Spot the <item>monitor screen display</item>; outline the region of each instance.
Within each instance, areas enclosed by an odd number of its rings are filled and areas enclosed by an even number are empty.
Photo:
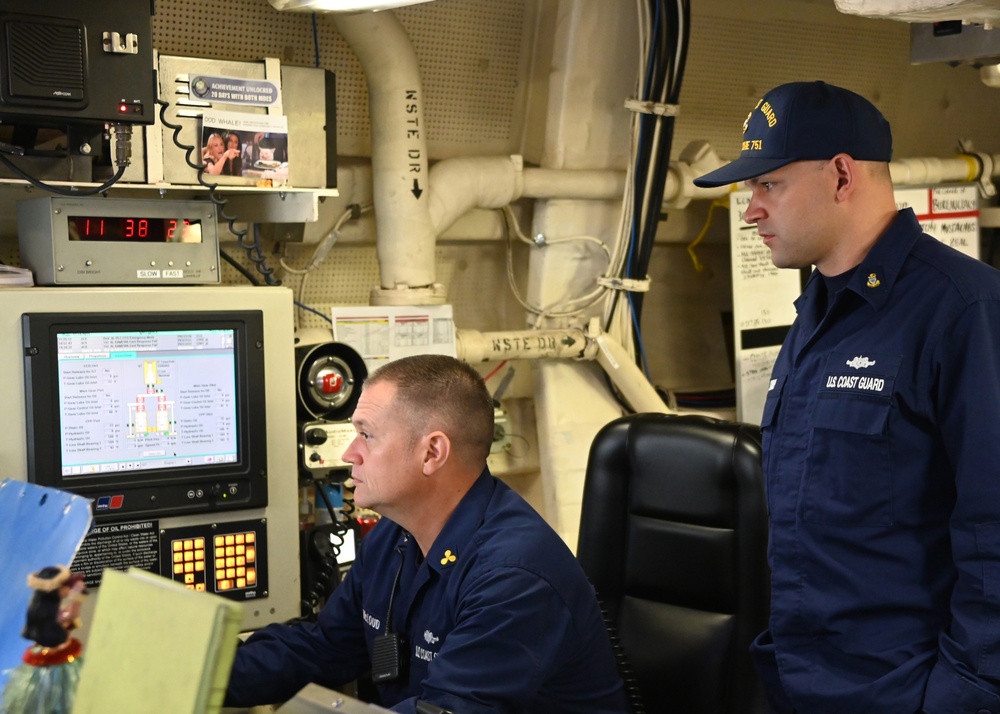
[[[29,480],[95,498],[95,516],[126,516],[185,513],[267,505],[263,325],[260,311],[227,311],[223,312],[129,313],[36,313],[23,315]]]
[[[201,328],[152,331],[62,332],[56,334],[58,368],[61,466],[64,478],[118,471],[176,468],[236,461],[238,457],[236,428],[237,372],[234,329]]]

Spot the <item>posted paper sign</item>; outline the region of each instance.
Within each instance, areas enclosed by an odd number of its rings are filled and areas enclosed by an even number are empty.
[[[963,253],[978,259],[980,255],[979,242],[979,229],[978,188],[974,185],[960,185],[929,188],[896,189],[895,194],[897,208],[913,208],[922,230]]]
[[[419,354],[443,354],[456,357],[456,338],[451,304],[431,306],[357,306],[332,308],[333,329],[334,339],[353,347],[365,361],[369,373],[385,362],[402,357]]]

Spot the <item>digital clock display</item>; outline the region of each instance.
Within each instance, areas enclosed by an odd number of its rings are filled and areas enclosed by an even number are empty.
[[[202,228],[201,221],[182,218],[142,217],[68,216],[68,235],[70,240],[85,241],[165,243],[202,243]]]

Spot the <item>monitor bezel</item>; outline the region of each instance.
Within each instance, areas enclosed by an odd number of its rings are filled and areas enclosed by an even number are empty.
[[[209,489],[218,484],[239,480],[250,484],[250,499],[228,504],[222,499],[204,499],[185,508],[165,501],[161,510],[154,504],[128,515],[154,515],[162,510],[172,515],[222,507],[243,508],[259,507],[267,505],[267,486],[264,325],[262,312],[258,310],[226,310],[220,311],[136,312],[26,313],[22,314],[28,481],[87,496],[138,488],[148,491],[155,488],[202,487]],[[120,471],[102,474],[64,476],[62,467],[57,338],[59,334],[113,332],[150,332],[200,329],[233,329],[237,423],[237,460],[233,462],[142,470]]]

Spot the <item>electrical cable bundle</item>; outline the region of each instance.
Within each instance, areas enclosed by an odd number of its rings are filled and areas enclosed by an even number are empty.
[[[0,141],[0,162],[12,172],[33,186],[49,192],[64,196],[77,197],[95,196],[102,193],[110,188],[121,179],[130,162],[132,126],[128,124],[114,123],[113,128],[116,139],[116,153],[115,160],[116,170],[113,176],[104,183],[99,186],[87,189],[67,188],[46,183],[32,176],[8,158],[5,154],[24,156],[25,148]]]
[[[192,160],[192,155],[197,150],[195,146],[185,144],[178,139],[183,126],[166,120],[165,113],[170,104],[158,98],[157,103],[160,107],[159,115],[161,123],[172,131],[172,139],[174,144],[185,152],[184,157],[186,164],[197,171],[197,179],[200,184],[208,189],[208,197],[218,208],[220,216],[227,221],[230,233],[235,236],[249,259],[263,277],[267,285],[281,285],[281,281],[275,277],[273,269],[267,266],[261,243],[260,233],[255,223],[253,231],[236,229],[235,224],[238,217],[225,211],[228,200],[216,193],[218,184],[204,181],[205,167],[203,163],[197,163]],[[253,284],[259,284],[259,281],[228,255],[220,251],[220,255]],[[248,240],[248,234],[253,236]]]
[[[669,167],[674,127],[686,59],[690,28],[690,0],[637,0],[640,30],[640,60],[635,99],[625,103],[633,112],[632,129],[632,159],[628,172],[618,239],[607,278],[619,282],[626,294],[623,300],[619,289],[610,292],[604,317],[605,331],[615,336],[648,375],[641,334],[642,294],[648,287],[648,270],[658,223],[663,220],[662,205]]]
[[[279,260],[279,264],[286,273],[293,275],[301,276],[298,291],[298,296],[295,304],[302,310],[315,313],[329,322],[333,322],[328,316],[306,305],[304,297],[306,281],[310,273],[320,266],[341,236],[340,232],[345,223],[349,220],[357,220],[365,213],[373,211],[373,203],[363,204],[351,204],[347,206],[330,231],[316,245],[304,268],[294,268],[287,263],[284,256],[286,242],[282,247],[282,256]],[[300,326],[296,318],[296,330]]]
[[[302,554],[303,561],[307,560],[315,565],[316,569],[308,592],[304,593],[301,606],[303,619],[312,620],[318,613],[319,609],[340,582],[340,567],[338,559],[349,527],[346,523],[339,521],[333,505],[320,480],[313,478],[314,491],[324,503],[331,519],[331,523],[315,525],[308,531],[306,549],[309,554]]]

